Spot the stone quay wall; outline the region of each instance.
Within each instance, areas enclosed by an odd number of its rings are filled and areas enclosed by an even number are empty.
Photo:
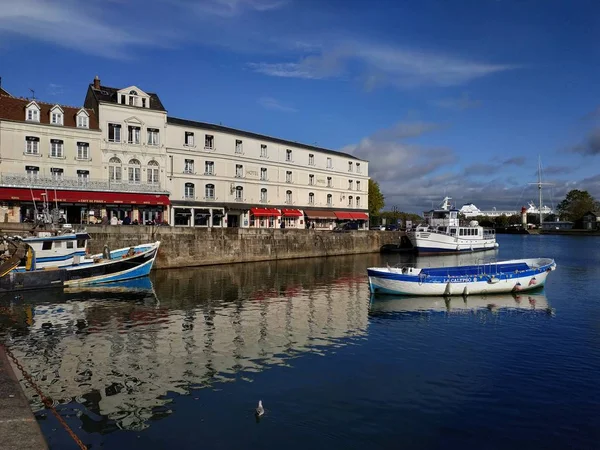
[[[159,269],[273,260],[358,254],[379,252],[382,245],[399,243],[402,232],[364,230],[339,232],[299,229],[201,228],[156,226],[102,226],[88,225],[86,229],[93,238],[89,244],[91,253],[101,253],[106,244],[111,250],[161,240],[161,245],[154,268]],[[27,224],[5,224],[0,224],[0,232],[7,235],[26,235],[31,226]]]

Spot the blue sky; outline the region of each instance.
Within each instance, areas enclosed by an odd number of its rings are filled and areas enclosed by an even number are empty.
[[[517,208],[537,198],[536,188],[526,183],[536,181],[537,159],[541,155],[544,180],[554,185],[544,191],[546,203],[555,206],[571,188],[587,189],[600,200],[600,26],[600,4],[593,0],[562,1],[452,0],[391,1],[323,0],[59,0],[0,0],[0,73],[4,88],[16,96],[28,96],[31,87],[41,100],[81,106],[89,82],[98,74],[105,85],[119,87],[134,84],[145,90],[158,93],[171,116],[216,123],[353,153],[370,161],[370,175],[380,183],[388,206],[419,213],[449,194],[457,205],[473,201],[480,208]]]

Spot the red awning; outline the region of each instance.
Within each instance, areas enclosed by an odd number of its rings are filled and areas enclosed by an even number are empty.
[[[32,189],[34,190],[18,188],[0,188],[0,200],[40,201],[45,197],[41,194],[47,194],[46,200],[50,202],[84,203],[142,205],[169,205],[170,203],[168,196],[159,194],[146,194],[111,192],[55,190]]]
[[[294,209],[282,209],[282,212],[283,216],[292,217],[301,217],[304,215],[303,214],[300,210]]]
[[[276,208],[257,207],[253,207],[249,210],[254,216],[259,217],[264,216],[262,217],[271,216],[277,216],[277,217],[281,215],[279,211],[280,210],[274,209]]]
[[[351,214],[355,220],[369,220],[369,216],[365,213],[356,212],[352,212]]]
[[[335,216],[336,214],[337,219],[344,220],[354,220],[354,218],[352,215],[352,213],[343,211],[335,211]]]

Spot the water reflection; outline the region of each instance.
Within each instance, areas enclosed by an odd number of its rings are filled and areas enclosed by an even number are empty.
[[[141,429],[147,427],[150,421],[171,414],[172,393],[185,394],[196,388],[213,387],[218,383],[236,381],[251,381],[254,374],[271,366],[289,364],[291,359],[305,352],[323,353],[365,335],[368,321],[369,295],[362,265],[358,269],[350,259],[314,262],[266,263],[159,272],[153,278],[92,289],[36,292],[0,297],[0,327],[10,338],[13,351],[48,396],[60,403],[77,402],[71,406],[81,409],[81,427],[87,432],[107,432],[118,429]],[[34,410],[41,411],[44,407],[33,391],[28,391]]]
[[[543,291],[533,293],[513,294],[471,295],[464,297],[425,297],[379,296],[371,295],[370,313],[373,315],[395,313],[413,313],[417,314],[442,312],[452,314],[475,313],[479,311],[490,311],[496,313],[524,312],[535,313],[553,313],[546,296]]]

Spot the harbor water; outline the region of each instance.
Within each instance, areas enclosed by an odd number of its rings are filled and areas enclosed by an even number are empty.
[[[198,449],[281,448],[376,449],[399,448],[432,449],[598,448],[600,437],[600,297],[597,286],[600,275],[600,237],[498,235],[499,250],[469,255],[429,257],[373,254],[158,271],[148,279],[90,290],[41,291],[0,297],[0,333],[3,340],[89,449]],[[553,257],[558,264],[541,293],[445,299],[370,297],[365,268],[388,264],[448,265],[527,257]],[[51,449],[74,449],[78,447],[30,386],[22,385]],[[266,414],[258,421],[253,412],[260,399]]]

